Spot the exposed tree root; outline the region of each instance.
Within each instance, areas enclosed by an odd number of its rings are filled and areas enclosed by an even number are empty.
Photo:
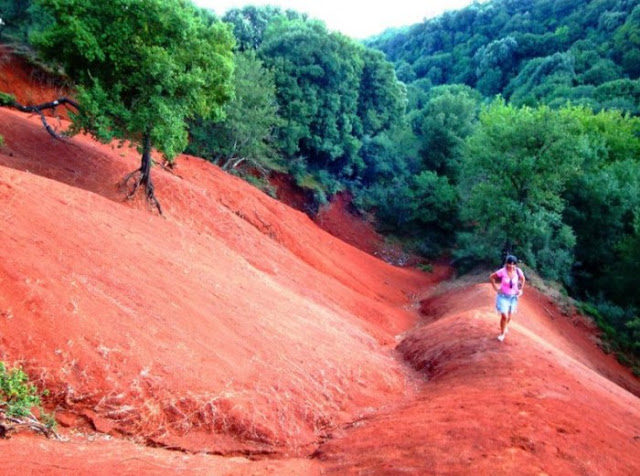
[[[162,215],[162,210],[160,204],[155,195],[154,190],[154,186],[151,180],[151,165],[152,161],[151,154],[151,140],[149,132],[144,132],[142,144],[143,148],[140,167],[129,174],[123,179],[122,185],[126,187],[129,181],[139,174],[134,180],[133,188],[127,196],[127,199],[131,199],[135,194],[140,186],[144,184],[146,200],[156,207],[160,215]]]
[[[160,215],[162,215],[162,211],[161,206],[154,193],[154,186],[149,175],[145,173],[142,166],[141,167],[128,174],[122,181],[122,186],[127,188],[129,181],[133,179],[133,186],[131,190],[127,195],[128,200],[132,199],[140,186],[144,184],[145,192],[145,196],[148,202],[149,202],[156,207]],[[139,175],[135,178],[134,178],[137,174]]]
[[[0,438],[10,438],[11,435],[16,432],[27,429],[43,435],[49,438],[61,439],[56,432],[51,428],[41,423],[32,415],[20,418],[16,417],[10,417],[0,413]]]

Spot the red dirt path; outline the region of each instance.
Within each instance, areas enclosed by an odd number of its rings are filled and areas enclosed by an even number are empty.
[[[65,142],[51,140],[35,117],[0,109],[0,212],[0,360],[23,366],[38,384],[51,390],[46,409],[55,411],[62,442],[22,432],[0,443],[4,474],[400,474],[640,474],[640,382],[597,346],[596,332],[583,317],[563,314],[551,300],[530,287],[522,300],[520,313],[504,343],[499,342],[490,286],[472,280],[447,281],[452,271],[438,264],[432,274],[393,267],[323,231],[304,214],[281,204],[199,158],[180,156],[174,174],[157,167],[152,172],[165,215],[159,218],[142,200],[126,202],[117,182],[139,164],[136,151],[101,145],[81,135]],[[13,93],[26,95],[31,83],[12,80]],[[0,79],[8,77],[5,62]]]

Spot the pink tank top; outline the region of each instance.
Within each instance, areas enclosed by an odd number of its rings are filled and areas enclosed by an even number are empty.
[[[522,272],[519,268],[515,268],[516,272],[514,276],[510,278],[508,274],[507,269],[504,267],[497,271],[496,275],[501,279],[501,285],[499,291],[501,294],[510,295],[517,295],[519,292],[519,279],[523,276]]]

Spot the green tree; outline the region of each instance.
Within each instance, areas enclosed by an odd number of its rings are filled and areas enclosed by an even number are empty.
[[[358,152],[362,162],[358,172],[351,177],[366,184],[387,179],[386,174],[393,170],[393,173],[401,173],[405,166],[404,159],[411,151],[411,147],[407,143],[407,130],[405,121],[406,91],[405,86],[397,81],[392,65],[384,59],[382,53],[368,49],[361,50],[364,63],[359,86],[357,114],[357,121],[354,128],[354,136],[363,143]],[[401,144],[402,149],[395,146]]]
[[[614,34],[614,40],[615,52],[620,59],[622,65],[633,80],[640,78],[640,5],[637,5],[628,17],[625,22]]]
[[[45,412],[42,407],[41,396],[48,395],[47,391],[40,392],[30,381],[25,372],[20,368],[7,369],[5,362],[0,361],[0,417],[0,434],[5,437],[19,426],[23,426],[48,436],[57,436],[54,430],[55,424],[53,417]],[[32,409],[37,409],[44,423],[40,423],[32,413]]]
[[[364,63],[360,51],[362,47],[343,35],[328,32],[322,22],[279,19],[268,26],[259,54],[267,66],[274,71],[280,114],[284,121],[280,134],[281,150],[289,161],[303,156],[312,170],[324,169],[336,176],[353,176],[363,165],[357,154],[361,145],[357,128],[361,123],[357,115],[359,86]]]
[[[420,242],[420,251],[434,256],[441,252],[443,247],[450,248],[453,243],[453,236],[458,224],[458,195],[456,187],[452,185],[447,177],[439,175],[431,171],[426,170],[411,177],[409,181],[410,194],[407,199],[410,206],[409,220],[405,228],[409,235],[417,238]]]
[[[458,198],[456,188],[449,183],[447,177],[442,177],[431,171],[423,171],[417,174],[409,174],[403,171],[384,182],[377,182],[359,193],[356,202],[360,207],[374,211],[380,228],[384,232],[390,232],[414,243],[423,254],[436,255],[444,248],[450,248],[452,244],[451,236],[456,226],[458,210]]]
[[[37,4],[50,13],[56,21],[32,40],[46,56],[61,63],[67,73],[77,84],[80,112],[72,118],[74,131],[85,131],[107,143],[115,138],[133,140],[141,143],[141,167],[126,178],[125,182],[137,175],[131,195],[143,184],[147,198],[161,210],[154,193],[150,174],[152,146],[156,148],[170,161],[187,146],[187,119],[196,115],[213,117],[222,115],[222,105],[232,97],[233,37],[227,26],[208,17],[187,0],[116,0],[109,2],[97,2],[90,0],[36,0]]]
[[[534,106],[540,103],[544,103],[556,95],[556,91],[563,86],[571,86],[575,80],[574,57],[569,53],[556,53],[551,56],[543,58],[537,58],[528,62],[514,79],[508,85],[505,89],[505,94],[510,95],[510,99],[514,104]]]
[[[626,235],[616,247],[616,259],[615,266],[611,263],[605,274],[604,279],[610,279],[608,288],[610,296],[617,302],[624,305],[631,306],[637,313],[640,308],[640,296],[637,290],[637,281],[638,263],[640,263],[640,214],[637,207],[636,212],[635,219],[633,223],[633,232]],[[636,317],[636,342],[640,344],[640,317]],[[636,348],[636,352],[640,355],[640,348]]]
[[[397,80],[393,65],[386,60],[381,52],[369,49],[359,49],[363,62],[363,67],[359,83],[357,114],[362,126],[359,132],[360,137],[365,136],[374,136],[399,124],[404,117],[406,104],[406,91],[404,86]]]
[[[640,79],[631,80],[629,79],[619,79],[607,82],[597,87],[593,95],[594,99],[599,103],[600,107],[610,109],[617,109],[621,111],[625,111],[636,116],[640,115]]]
[[[568,203],[565,215],[565,220],[575,232],[577,240],[576,261],[579,265],[575,269],[577,283],[582,293],[588,293],[592,295],[603,293],[621,304],[632,299],[618,292],[621,281],[629,281],[623,288],[628,289],[637,280],[633,275],[623,276],[618,268],[620,257],[619,245],[634,235],[633,221],[635,217],[640,215],[640,169],[637,159],[631,159],[590,167],[574,181],[570,184],[566,199]]]
[[[462,199],[461,212],[468,228],[459,234],[460,248],[458,256],[490,261],[497,256],[505,243],[515,243],[519,256],[547,277],[568,279],[573,257],[575,238],[571,229],[561,221],[565,203],[562,197],[566,184],[579,170],[582,142],[579,132],[579,126],[568,111],[553,111],[547,107],[531,108],[517,108],[497,99],[481,113],[479,125],[467,141],[468,148],[463,165],[460,189]]]
[[[360,153],[365,165],[364,171],[358,178],[358,185],[364,188],[375,186],[385,187],[396,179],[405,180],[423,170],[419,152],[420,146],[418,139],[407,122],[403,121],[402,123],[373,137],[365,136]]]
[[[418,123],[418,137],[421,142],[421,151],[424,167],[441,175],[447,176],[451,181],[455,182],[465,138],[472,133],[477,116],[481,96],[471,88],[461,85],[448,85],[434,87],[428,94],[428,100],[417,119]]]
[[[15,40],[26,43],[28,30],[31,22],[29,10],[31,6],[31,0],[0,0],[0,38],[4,39]]]
[[[261,7],[249,5],[241,9],[234,8],[227,11],[223,17],[223,21],[227,22],[233,25],[233,32],[237,42],[237,47],[239,51],[253,50],[257,50],[262,43],[265,31],[270,23],[275,19],[279,17],[290,19],[299,19],[304,20],[308,17],[304,14],[289,10],[284,11],[278,7],[269,6],[269,5]]]
[[[396,73],[399,80],[405,83],[410,83],[416,80],[416,75],[411,65],[402,59],[397,66],[396,64]]]
[[[640,120],[617,111],[601,111],[597,115],[583,109],[574,109],[575,115],[581,124],[584,136],[588,138],[589,147],[585,149],[582,172],[568,183],[565,197],[567,204],[564,214],[564,221],[574,229],[577,240],[575,273],[580,292],[594,296],[603,293],[618,304],[627,305],[633,300],[633,296],[619,293],[620,289],[631,289],[637,278],[631,273],[623,273],[619,263],[629,262],[628,257],[634,255],[628,245],[622,243],[632,243],[636,238],[638,229],[634,225],[640,217],[640,168],[638,162],[640,155]]]
[[[476,63],[477,89],[487,96],[491,96],[500,92],[505,85],[505,79],[511,75],[513,70],[517,65],[517,55],[518,43],[513,37],[507,36],[480,48],[474,56],[474,62]]]
[[[278,153],[275,147],[274,131],[280,123],[276,99],[273,74],[264,68],[261,61],[257,60],[253,49],[236,53],[235,86],[235,97],[224,106],[225,118],[217,123],[207,119],[197,118],[190,127],[190,143],[187,149],[189,153],[210,159],[224,169],[231,170],[244,163],[265,173],[273,169],[281,170],[283,165],[278,163]]]

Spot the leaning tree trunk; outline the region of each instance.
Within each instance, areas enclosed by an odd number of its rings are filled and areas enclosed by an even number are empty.
[[[151,179],[151,138],[149,132],[145,132],[143,136],[143,149],[140,167],[132,172],[124,178],[123,183],[125,186],[132,178],[136,177],[131,191],[126,198],[130,199],[133,197],[140,186],[144,185],[145,194],[148,201],[155,205],[161,215],[162,215],[161,205],[155,196],[154,190],[154,186]]]
[[[145,190],[145,194],[148,201],[155,205],[161,215],[163,215],[159,201],[155,197],[153,184],[151,180],[150,172],[151,168],[151,139],[150,132],[146,131],[143,137],[143,152],[140,167],[125,177],[123,181],[124,187],[135,176],[137,175],[131,191],[126,198],[132,198],[140,186],[143,185]],[[60,98],[54,101],[31,106],[26,106],[18,103],[12,95],[0,92],[0,106],[10,107],[25,112],[33,112],[39,114],[42,122],[48,133],[57,139],[62,140],[66,137],[57,133],[48,123],[43,111],[47,109],[51,109],[55,110],[58,106],[72,107],[79,111],[81,107],[74,101],[65,97]]]

